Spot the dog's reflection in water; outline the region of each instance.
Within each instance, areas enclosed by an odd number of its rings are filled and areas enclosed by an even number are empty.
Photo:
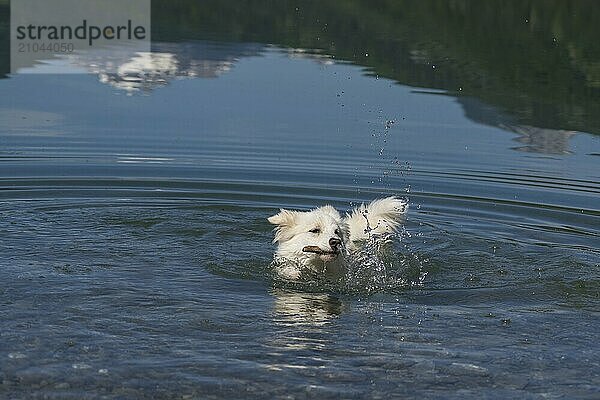
[[[313,293],[299,292],[282,289],[274,289],[272,293],[274,297],[274,322],[279,325],[288,326],[311,327],[317,327],[325,325],[336,318],[344,312],[345,306],[341,300],[334,296],[324,293]]]
[[[273,358],[266,367],[270,370],[277,371],[292,369],[296,371],[307,370],[307,362],[313,368],[325,366],[319,354],[335,346],[334,336],[331,335],[331,331],[335,330],[335,321],[345,310],[346,306],[340,299],[328,294],[299,292],[282,289],[273,289],[274,302],[272,315],[275,331],[269,340],[270,354]]]

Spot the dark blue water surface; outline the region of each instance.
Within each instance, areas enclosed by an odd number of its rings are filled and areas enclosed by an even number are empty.
[[[302,50],[303,41],[268,32],[235,39],[217,31],[208,34],[178,31],[170,37],[162,24],[140,78],[132,84],[118,75],[103,74],[101,65],[90,74],[10,74],[0,85],[0,398],[112,399],[131,398],[199,399],[216,398],[456,398],[591,399],[600,397],[600,137],[593,111],[600,98],[593,73],[586,83],[588,97],[565,100],[557,86],[538,84],[549,92],[517,92],[482,62],[476,51],[450,61],[435,55],[431,41],[415,42],[412,48],[370,54],[368,35],[355,44],[356,59],[346,55],[344,46]],[[344,211],[359,203],[390,194],[408,198],[411,208],[391,260],[366,265],[341,284],[281,282],[269,266],[274,249],[268,217],[282,207],[305,210],[328,203]],[[474,70],[497,85],[477,87],[465,74]],[[530,68],[542,63],[552,73],[548,60],[532,57]]]

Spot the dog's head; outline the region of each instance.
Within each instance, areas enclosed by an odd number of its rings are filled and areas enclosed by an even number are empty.
[[[269,222],[276,225],[274,243],[278,243],[277,255],[286,259],[298,262],[303,265],[312,266],[323,265],[324,262],[339,262],[343,257],[348,236],[348,228],[339,213],[332,206],[326,206],[307,212],[292,211],[281,209],[279,213],[268,218]]]

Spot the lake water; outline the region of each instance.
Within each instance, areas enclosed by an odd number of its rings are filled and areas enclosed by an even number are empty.
[[[7,74],[5,60],[0,87],[0,398],[132,398],[199,399],[216,398],[600,398],[600,149],[598,49],[589,33],[599,29],[582,14],[599,15],[598,8],[566,10],[561,2],[510,3],[502,14],[490,6],[466,2],[464,8],[425,2],[406,12],[395,8],[374,10],[357,1],[306,6],[273,5],[262,22],[258,9],[232,1],[202,6],[187,2],[154,2],[152,55],[142,61],[146,72],[135,82],[103,71],[102,63],[90,74]],[[353,271],[344,284],[283,282],[273,274],[272,226],[265,219],[281,208],[307,210],[327,203],[345,211],[358,204],[390,194],[407,198],[411,207],[391,259]],[[461,18],[474,18],[474,25],[461,25]],[[0,2],[3,17],[8,6]]]

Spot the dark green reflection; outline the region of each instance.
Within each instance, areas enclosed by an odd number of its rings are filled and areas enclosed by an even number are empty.
[[[261,42],[301,48],[321,49],[339,59],[348,60],[367,67],[375,74],[409,85],[445,89],[458,94],[472,96],[503,109],[515,118],[515,123],[548,128],[575,130],[600,133],[600,43],[600,4],[592,1],[543,0],[539,1],[381,1],[223,1],[153,1],[153,39],[158,40],[206,39]]]

